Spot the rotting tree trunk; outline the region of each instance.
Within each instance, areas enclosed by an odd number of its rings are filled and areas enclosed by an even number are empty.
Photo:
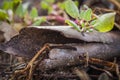
[[[69,26],[58,26],[54,27],[50,26],[42,26],[38,27],[31,27],[23,29],[20,31],[19,35],[18,35],[14,37],[9,41],[5,43],[0,45],[0,49],[10,54],[26,57],[33,57],[33,56],[44,44],[48,43],[57,44],[61,44],[74,47],[77,50],[63,49],[52,49],[48,54],[48,58],[43,60],[40,64],[40,70],[52,69],[57,67],[74,65],[77,64],[79,64],[79,56],[80,56],[87,53],[89,57],[92,57],[104,59],[108,59],[120,56],[120,35],[119,37],[120,33],[119,31],[113,31],[105,33],[100,33],[96,31],[87,33],[81,33],[73,29]]]

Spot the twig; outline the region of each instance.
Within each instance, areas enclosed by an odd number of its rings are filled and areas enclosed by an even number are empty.
[[[116,71],[116,66],[118,65],[112,62],[106,61],[94,58],[90,58],[89,61],[90,64],[95,64],[105,66],[109,68],[109,69],[106,70],[112,71]]]
[[[116,0],[107,0],[109,1],[118,7],[119,11],[120,9],[120,3]]]
[[[120,30],[120,25],[119,24],[115,22],[115,26]]]
[[[43,52],[44,51],[49,48],[47,44],[43,46],[36,54],[30,61],[26,67],[27,68],[25,68],[21,70],[15,71],[15,73],[11,79],[11,80],[15,80],[13,79],[17,77],[15,76],[18,76],[20,74],[24,74],[25,72],[29,72],[28,75],[28,76],[27,80],[31,80],[33,71],[36,66],[34,66],[34,63],[37,59]]]

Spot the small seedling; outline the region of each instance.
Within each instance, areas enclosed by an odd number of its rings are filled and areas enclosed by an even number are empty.
[[[99,31],[100,32],[107,32],[113,29],[115,17],[116,12],[115,14],[115,12],[111,13],[107,13],[100,16],[93,13],[92,10],[93,9],[91,9],[85,5],[83,7],[80,11],[78,9],[74,2],[72,0],[69,0],[65,1],[65,9],[69,16],[70,16],[75,19],[75,21],[69,20],[64,21],[69,25],[76,29],[77,31],[82,32],[86,32],[90,31],[89,32],[94,29],[95,30]],[[95,15],[97,16],[94,16]]]

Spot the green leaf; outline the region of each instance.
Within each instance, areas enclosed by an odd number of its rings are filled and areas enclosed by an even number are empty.
[[[79,5],[79,1],[74,1],[74,2],[78,8]]]
[[[81,27],[85,27],[85,23],[83,23],[82,22]]]
[[[52,6],[51,8],[50,6],[48,9],[48,14],[52,12],[53,10]]]
[[[72,17],[74,18],[78,18],[79,16],[79,11],[77,7],[73,1],[72,0],[69,0],[65,1],[65,9],[68,14]]]
[[[15,14],[19,16],[19,17],[23,17],[25,13],[23,8],[22,4],[19,4],[15,12]]]
[[[50,4],[52,4],[56,1],[54,0],[43,0],[46,2]]]
[[[40,3],[41,8],[45,10],[46,10],[50,7],[47,2],[43,1]]]
[[[65,8],[65,4],[60,2],[57,3],[57,4],[60,9],[64,10]]]
[[[15,13],[16,10],[21,3],[22,5],[22,0],[12,0],[13,4],[13,12]]]
[[[16,4],[21,3],[23,1],[21,0],[11,0]]]
[[[52,6],[52,2],[54,2],[54,0],[52,1],[48,0],[50,1],[44,0],[46,1],[41,1],[40,5],[42,9],[47,10],[49,14],[50,12],[51,14],[52,9],[53,10]]]
[[[0,9],[0,19],[1,21],[6,20],[8,20],[8,15],[4,10]]]
[[[12,9],[13,9],[13,2],[11,1],[4,1],[3,4],[2,8],[5,10]]]
[[[44,17],[40,18],[40,19],[35,21],[32,25],[34,26],[38,26],[42,23],[46,21],[46,19],[47,18]]]
[[[98,21],[96,19],[92,21],[91,20],[90,24],[93,25]]]
[[[36,8],[34,7],[33,7],[30,13],[31,18],[39,17],[38,16],[38,12]]]
[[[51,4],[52,5],[55,1],[56,0],[42,0],[40,3],[41,8],[47,10],[50,8],[52,8]]]
[[[116,13],[107,13],[105,14],[104,14],[98,18],[95,24],[93,25],[95,29],[99,31],[100,32],[107,32],[113,29],[114,24],[115,16]]]
[[[86,10],[81,10],[79,17],[81,19],[88,21],[92,20],[91,19],[92,14],[92,10],[89,8]]]
[[[70,20],[65,20],[65,24],[66,23],[70,26],[71,26],[75,29],[80,32],[81,31],[80,28],[77,24]]]

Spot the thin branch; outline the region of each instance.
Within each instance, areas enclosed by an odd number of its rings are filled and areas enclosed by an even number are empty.
[[[120,3],[116,0],[107,0],[109,1],[114,4],[114,5],[118,7],[119,11],[120,9]]]

